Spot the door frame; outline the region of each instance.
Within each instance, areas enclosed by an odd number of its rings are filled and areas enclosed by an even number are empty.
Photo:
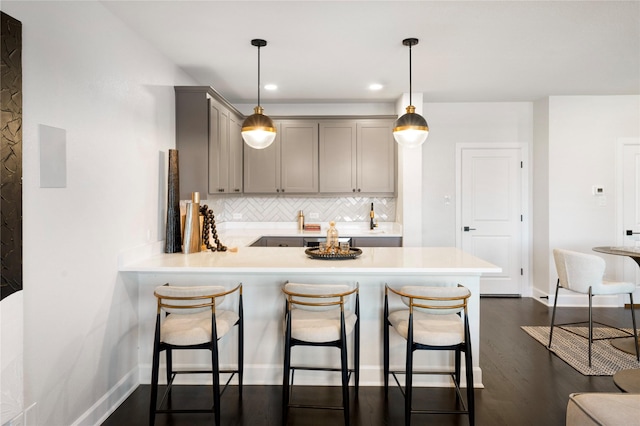
[[[466,149],[472,149],[476,150],[481,149],[520,149],[521,159],[523,163],[521,181],[521,203],[523,219],[522,224],[521,247],[521,257],[523,265],[523,271],[520,292],[522,297],[532,297],[531,272],[531,242],[530,237],[531,233],[530,202],[531,192],[529,182],[532,169],[529,159],[530,155],[529,151],[530,145],[524,142],[498,143],[455,143],[456,168],[455,177],[456,193],[455,198],[456,202],[455,231],[456,247],[461,249],[462,245],[462,207],[461,203],[462,195],[462,152]]]
[[[624,147],[628,145],[635,145],[640,147],[640,137],[620,137],[616,139],[615,168],[615,191],[616,197],[615,212],[615,233],[614,240],[617,246],[622,246],[624,242],[624,236],[622,232],[624,224],[623,181]],[[621,256],[612,256],[616,259],[612,259],[615,266],[616,278],[621,280],[624,274],[623,270],[625,257]],[[638,287],[634,293],[634,297],[638,295]],[[625,303],[628,303],[628,297],[625,295]]]

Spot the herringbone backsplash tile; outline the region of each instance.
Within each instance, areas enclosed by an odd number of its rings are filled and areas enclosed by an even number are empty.
[[[373,202],[376,218],[381,222],[395,222],[396,198],[360,197],[317,198],[261,197],[230,197],[226,196],[202,200],[201,204],[207,204],[214,212],[217,222],[285,222],[296,221],[298,210],[303,210],[307,223],[335,221],[340,222],[355,222],[368,221],[371,202]]]

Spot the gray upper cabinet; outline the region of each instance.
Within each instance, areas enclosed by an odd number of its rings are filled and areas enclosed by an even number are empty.
[[[365,120],[357,122],[357,191],[372,193],[396,193],[396,172],[395,168],[397,147],[392,134],[394,124],[394,120]]]
[[[212,194],[242,193],[242,153],[243,149],[241,131],[242,119],[219,102],[214,99],[210,99],[209,136],[209,181],[208,190]]]
[[[279,192],[280,186],[280,179],[279,175],[280,163],[280,127],[278,123],[273,123],[276,127],[276,137],[273,143],[265,149],[256,149],[248,147],[244,150],[244,187],[245,193],[274,193]]]
[[[297,118],[276,120],[277,135],[273,145],[261,150],[245,147],[241,136],[242,114],[211,88],[206,86],[176,86],[176,147],[179,151],[180,199],[188,199],[192,192],[200,192],[203,198],[208,198],[205,194],[349,194],[366,193],[386,196],[395,194],[396,166],[396,149],[392,135],[393,119],[381,118],[361,119],[356,117],[334,118]]]
[[[320,167],[320,193],[362,193],[395,194],[396,190],[396,147],[392,137],[393,119],[372,119],[370,120],[341,120],[320,122],[320,131],[319,157]]]
[[[321,122],[319,129],[320,141],[319,146],[320,178],[320,192],[325,193],[356,192],[357,186],[357,160],[356,123],[352,120]]]
[[[209,127],[209,101],[205,90],[193,91],[175,87],[176,107],[176,147],[178,151],[179,163],[180,199],[190,199],[191,192],[199,192],[204,198],[208,192],[208,161]]]
[[[231,191],[235,193],[242,192],[243,184],[243,154],[244,144],[241,133],[243,119],[238,115],[230,114],[229,119],[229,143],[230,151],[229,156],[231,167],[229,171],[229,187]]]
[[[205,194],[224,194],[233,193],[237,194],[242,192],[242,154],[243,146],[240,132],[242,120],[241,114],[212,89],[205,86],[179,86],[175,88],[176,104],[176,147],[179,153],[180,193],[182,199],[186,199],[190,193],[196,191]]]
[[[281,193],[306,194],[318,192],[318,126],[317,121],[291,120],[276,122],[277,135],[275,141],[267,148],[260,150],[245,148],[244,153],[244,193]]]
[[[318,193],[318,123],[314,121],[299,121],[281,121],[281,186],[282,192],[293,193]]]

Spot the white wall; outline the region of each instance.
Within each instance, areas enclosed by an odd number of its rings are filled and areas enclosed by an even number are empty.
[[[538,274],[540,281],[536,278],[536,290],[554,292],[557,276],[551,257],[551,249],[558,247],[588,252],[595,246],[615,245],[620,230],[616,229],[615,157],[617,139],[623,137],[640,137],[640,96],[555,96],[549,98],[548,105],[549,116],[548,161],[549,200],[548,247],[547,257],[550,265],[547,282]],[[606,204],[601,206],[599,197],[592,196],[592,185],[604,186]],[[616,263],[608,259],[607,276],[614,278],[618,273]],[[538,234],[546,230],[540,229],[533,232]]]
[[[456,188],[456,177],[455,148],[457,143],[527,143],[531,147],[532,137],[532,103],[525,102],[513,103],[424,103],[424,115],[430,125],[429,137],[422,148],[423,156],[423,246],[455,246]],[[445,205],[445,196],[450,196],[451,204]]]
[[[6,297],[0,303],[0,424],[3,425],[13,419],[21,419],[24,404],[23,379],[24,370],[23,331],[23,315],[24,311],[23,304],[23,291],[17,291]]]
[[[533,190],[532,223],[534,232],[532,242],[533,246],[532,253],[532,263],[533,267],[532,284],[537,297],[547,296],[549,287],[548,278],[550,273],[549,238],[549,219],[551,214],[549,204],[549,99],[545,98],[534,103],[534,127],[533,158],[534,178],[532,182]]]
[[[173,85],[186,85],[195,83],[152,47],[127,28],[98,2],[37,2],[3,1],[1,9],[23,23],[24,249],[24,336],[25,407],[36,402],[35,425],[68,425],[76,422],[95,424],[108,408],[137,383],[137,288],[126,287],[117,274],[117,255],[124,249],[165,238],[163,232],[166,201],[166,151],[174,146],[174,104]],[[39,124],[66,129],[67,188],[55,189],[39,188]]]

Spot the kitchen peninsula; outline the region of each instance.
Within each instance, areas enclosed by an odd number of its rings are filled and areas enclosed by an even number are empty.
[[[260,236],[254,232],[228,230],[220,233],[224,244],[241,243],[235,252],[201,252],[186,255],[182,253],[130,254],[123,256],[119,270],[126,285],[138,293],[138,327],[140,383],[149,383],[155,309],[154,288],[167,282],[180,285],[204,285],[223,284],[229,286],[242,282],[245,323],[245,364],[244,383],[278,385],[282,381],[283,340],[282,336],[284,301],[280,288],[285,281],[312,283],[337,283],[360,284],[361,348],[361,385],[382,385],[382,319],[385,282],[395,287],[410,284],[461,284],[469,288],[472,294],[468,308],[471,327],[475,386],[482,387],[482,376],[479,364],[479,282],[481,274],[499,272],[500,268],[452,247],[363,247],[361,255],[355,259],[343,260],[320,260],[307,257],[304,247],[247,247]],[[317,362],[333,365],[338,361],[338,352],[328,348],[295,348],[293,362],[312,358]],[[300,371],[296,376],[296,384],[339,384],[339,376],[326,373]],[[404,357],[404,340],[392,333],[391,350],[391,366],[402,366]],[[194,367],[205,366],[207,362],[205,354],[180,353],[183,357],[174,356],[174,363]],[[450,355],[443,353],[417,359],[429,368],[450,363]],[[233,359],[236,345],[233,337],[223,342],[221,365]],[[444,384],[435,376],[421,376],[417,384]],[[383,234],[394,235],[394,230],[378,230]],[[361,232],[366,237],[368,229]]]

